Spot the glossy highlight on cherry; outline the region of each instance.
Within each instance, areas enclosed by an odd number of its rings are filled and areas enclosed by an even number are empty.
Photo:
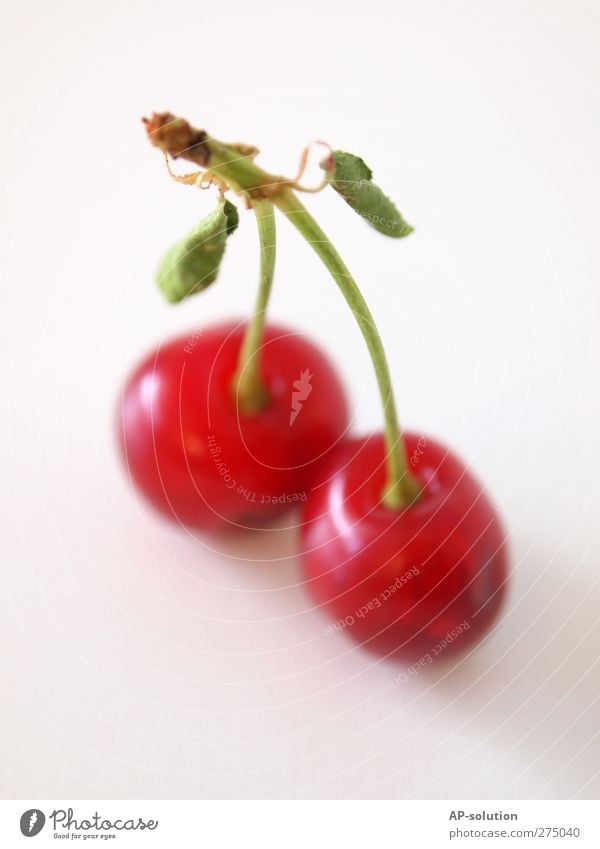
[[[385,444],[380,434],[346,441],[322,471],[322,480],[302,509],[301,550],[305,586],[330,623],[342,623],[341,629],[364,647],[383,656],[393,656],[415,661],[430,653],[449,657],[472,646],[489,630],[502,605],[507,581],[507,556],[504,531],[496,511],[479,482],[454,454],[430,437],[405,432],[404,437],[412,470],[423,490],[414,503],[393,511],[380,502],[385,475]]]
[[[239,408],[234,377],[246,324],[229,322],[173,339],[146,356],[126,382],[119,410],[119,435],[126,466],[136,487],[162,513],[176,522],[211,531],[260,528],[295,504],[305,501],[319,466],[344,435],[348,424],[348,413],[344,390],[330,363],[314,344],[298,333],[271,325],[267,326],[260,351],[262,379],[268,395],[261,409],[248,414]],[[310,393],[300,402],[295,386],[303,373],[310,376]]]

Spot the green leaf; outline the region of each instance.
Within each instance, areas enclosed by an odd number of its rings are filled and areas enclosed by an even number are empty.
[[[393,203],[372,180],[372,171],[362,159],[349,153],[337,150],[332,152],[330,157],[321,163],[321,167],[329,173],[329,181],[332,186],[353,209],[382,234],[395,238],[401,238],[410,234],[414,228],[405,221]]]
[[[202,221],[182,240],[171,247],[166,253],[160,263],[156,277],[158,285],[167,301],[174,303],[181,301],[190,295],[204,290],[216,280],[228,237],[238,226],[239,218],[236,206],[222,197],[217,208]]]

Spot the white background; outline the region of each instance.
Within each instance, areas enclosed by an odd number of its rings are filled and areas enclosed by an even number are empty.
[[[2,371],[0,671],[0,791],[5,797],[284,798],[594,797],[600,790],[598,459],[599,88],[600,4],[595,0],[282,3],[132,2],[9,2],[0,19]],[[302,146],[316,136],[363,155],[417,232],[402,243],[380,237],[331,193],[308,200],[361,283],[388,347],[403,423],[443,439],[466,457],[499,503],[510,532],[513,578],[505,616],[487,642],[466,659],[422,670],[397,687],[385,688],[404,668],[372,657],[339,634],[325,637],[326,616],[312,609],[300,583],[293,529],[224,540],[198,538],[160,520],[137,500],[115,455],[111,425],[123,375],[150,345],[223,316],[247,314],[254,296],[258,247],[249,214],[230,244],[220,280],[209,292],[175,309],[163,303],[151,280],[159,254],[213,205],[213,196],[169,182],[159,154],[148,145],[138,118],[158,108],[183,114],[221,139],[258,143],[267,169],[294,174]],[[357,432],[381,426],[376,390],[364,346],[339,293],[310,250],[282,220],[273,316],[317,338],[342,371],[353,400]]]

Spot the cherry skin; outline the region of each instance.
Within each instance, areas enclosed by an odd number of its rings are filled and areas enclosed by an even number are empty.
[[[173,520],[213,532],[266,525],[275,516],[306,499],[314,476],[325,458],[342,437],[348,427],[348,411],[344,391],[329,361],[310,341],[295,332],[271,325],[266,327],[260,354],[261,377],[268,397],[258,412],[244,413],[239,409],[234,380],[245,324],[229,322],[176,338],[152,351],[135,370],[125,384],[118,413],[121,449],[133,483],[156,508]]]
[[[404,508],[390,509],[380,502],[386,478],[384,437],[377,435],[346,441],[322,472],[322,479],[303,506],[301,541],[303,569],[307,587],[316,601],[325,608],[331,624],[380,655],[425,662],[461,651],[478,641],[491,626],[504,597],[507,572],[505,536],[498,516],[480,484],[457,457],[431,438],[409,433],[404,437],[411,470],[423,488],[418,501]]]

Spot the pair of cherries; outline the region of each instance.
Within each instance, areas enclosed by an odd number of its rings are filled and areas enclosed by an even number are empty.
[[[293,506],[299,511],[299,545],[306,588],[329,616],[329,626],[343,630],[372,652],[422,662],[468,648],[486,634],[502,603],[507,575],[507,558],[503,527],[482,486],[454,454],[429,437],[399,431],[388,366],[380,339],[360,290],[327,237],[297,198],[298,182],[271,175],[255,165],[256,148],[222,143],[168,113],[156,113],[145,123],[151,142],[169,158],[183,157],[208,169],[200,176],[217,184],[223,195],[217,210],[167,255],[167,266],[158,283],[170,300],[179,300],[214,281],[227,238],[237,225],[237,211],[223,196],[230,188],[242,196],[257,214],[261,244],[261,284],[255,315],[247,322],[216,325],[170,341],[149,354],[126,381],[120,404],[119,429],[123,455],[133,483],[158,510],[176,522],[216,534],[260,529]],[[349,413],[344,389],[328,358],[300,333],[263,323],[274,268],[274,207],[284,213],[324,261],[353,310],[372,357],[383,402],[386,433],[357,438],[348,435]],[[371,180],[371,170],[357,157],[337,150],[324,161],[326,180],[354,210],[383,234],[402,237],[412,232],[392,203]],[[198,174],[175,178],[192,183]],[[239,392],[242,384],[254,394]]]
[[[385,480],[386,451],[383,435],[348,438],[348,407],[341,382],[324,354],[299,333],[267,325],[261,350],[262,376],[268,395],[263,407],[255,412],[242,413],[235,393],[235,376],[245,324],[224,324],[172,340],[147,356],[125,384],[120,414],[123,452],[132,480],[153,505],[172,520],[218,534],[262,527],[293,505],[300,505],[300,547],[306,587],[334,622],[370,650],[418,661],[431,652],[449,654],[477,641],[488,628],[501,603],[507,573],[504,537],[500,522],[482,487],[455,456],[430,438],[408,433],[403,436],[411,467],[423,490],[414,503],[394,510],[380,502]],[[310,392],[294,389],[308,371]],[[307,395],[300,408],[294,392]]]

